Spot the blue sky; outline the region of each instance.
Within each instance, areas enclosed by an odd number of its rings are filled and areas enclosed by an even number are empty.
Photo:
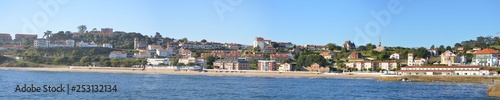
[[[137,32],[148,35],[152,35],[156,32],[160,32],[164,36],[180,39],[186,37],[190,40],[199,40],[204,39],[217,42],[232,42],[246,44],[252,44],[253,39],[258,36],[275,41],[292,42],[299,45],[308,44],[324,44],[332,42],[340,45],[347,40],[351,40],[358,45],[364,45],[364,43],[377,43],[380,35],[384,46],[427,47],[434,45],[450,45],[465,40],[474,39],[478,36],[495,36],[500,30],[499,0],[399,0],[399,7],[403,10],[396,14],[391,13],[390,22],[385,26],[381,25],[370,12],[388,11],[388,4],[394,4],[389,0],[241,0],[242,2],[231,3],[226,0],[63,0],[59,1],[51,0],[1,0],[0,5],[1,23],[0,32],[12,34],[30,32],[25,28],[31,23],[35,28],[40,37],[45,30],[59,31],[77,31],[76,26],[81,25],[87,25],[88,29],[111,27],[116,31]],[[43,10],[44,2],[58,3],[58,12],[52,13]],[[224,18],[222,21],[215,9],[214,2],[220,2],[215,4],[225,5],[226,9],[233,9],[222,14]],[[372,30],[380,30],[372,34],[355,32],[357,26],[362,31],[366,31],[365,25],[377,25],[381,28],[368,27]],[[39,17],[45,14],[47,17]],[[33,19],[34,15],[38,19]]]

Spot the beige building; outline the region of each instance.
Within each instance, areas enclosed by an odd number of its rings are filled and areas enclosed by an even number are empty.
[[[443,53],[440,55],[441,59],[441,60],[440,64],[453,65],[459,63],[460,63],[459,55],[455,54],[452,52],[448,50],[447,51]]]
[[[250,64],[246,61],[242,60],[230,59],[221,59],[219,60],[218,60],[214,62],[213,63],[214,68],[224,70],[250,70]]]

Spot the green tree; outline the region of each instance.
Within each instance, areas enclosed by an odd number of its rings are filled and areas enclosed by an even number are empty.
[[[213,65],[213,61],[214,63],[216,59],[213,55],[205,55],[205,57],[204,57],[207,62],[207,65]]]
[[[91,58],[88,56],[84,56],[80,59],[80,63],[86,65],[87,65],[91,62]]]
[[[77,27],[77,28],[79,32],[79,33],[83,33],[87,30],[87,26],[85,25],[81,25]]]
[[[206,43],[208,41],[204,39],[201,40],[202,43]]]

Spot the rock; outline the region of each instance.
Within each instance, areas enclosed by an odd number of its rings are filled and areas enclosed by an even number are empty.
[[[495,79],[494,84],[489,85],[488,87],[487,94],[488,96],[500,98],[500,80],[496,80]]]

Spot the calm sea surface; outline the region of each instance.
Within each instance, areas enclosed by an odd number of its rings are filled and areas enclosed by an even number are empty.
[[[315,99],[340,99],[345,100],[358,99],[362,100],[373,99],[380,99],[384,100],[389,99],[414,99],[421,100],[434,99],[473,100],[496,99],[491,98],[486,95],[487,84],[453,83],[434,83],[412,82],[392,82],[378,81],[374,79],[355,79],[333,78],[284,78],[262,77],[210,76],[167,75],[155,74],[132,74],[110,73],[59,72],[30,71],[0,70],[0,99],[5,100],[9,98],[16,99],[69,99],[138,99],[142,100],[155,99],[203,99],[216,100],[225,99],[236,100],[249,99],[253,100],[274,99],[292,99],[296,100]],[[50,93],[46,92],[36,93],[31,93],[15,92],[17,85],[23,85],[25,84],[39,86],[43,89],[42,85],[75,85],[79,84],[98,85],[117,85],[117,92],[103,93],[83,93],[79,92],[61,93]]]

